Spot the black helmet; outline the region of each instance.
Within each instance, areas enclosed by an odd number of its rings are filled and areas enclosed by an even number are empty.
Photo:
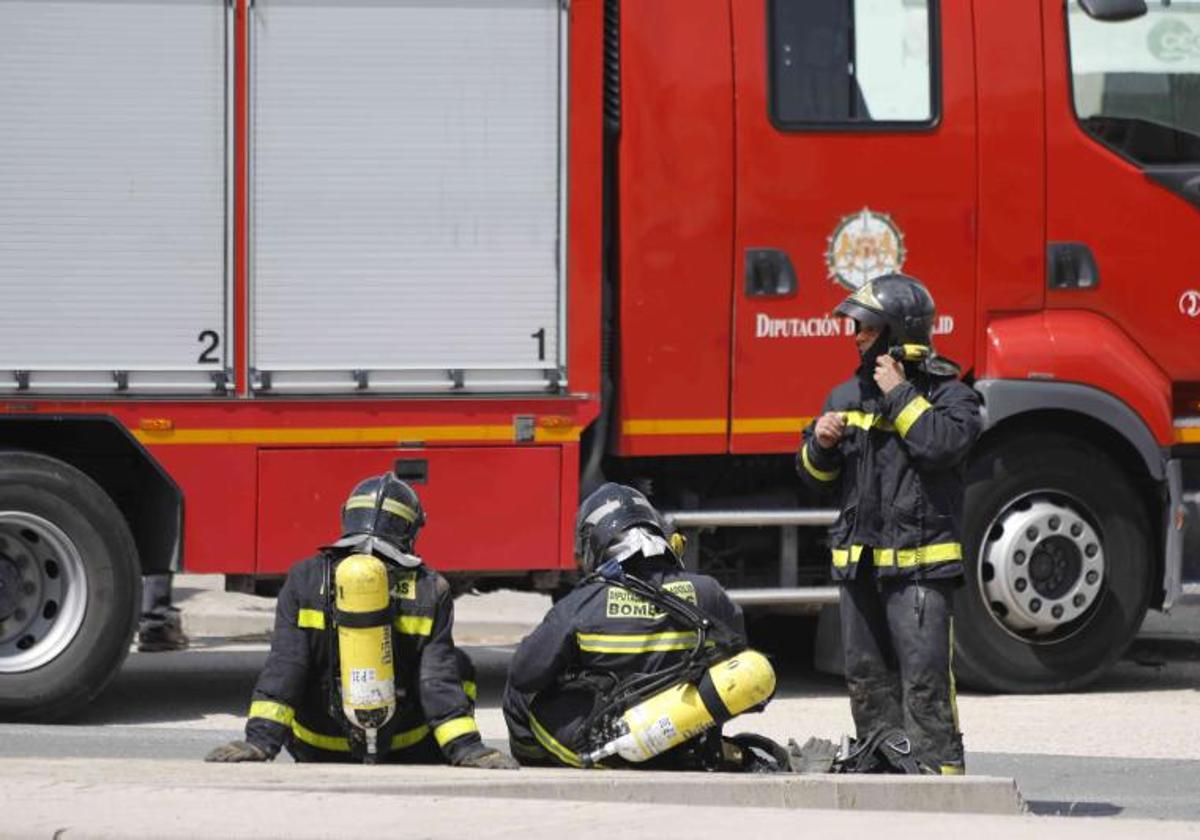
[[[930,345],[935,312],[934,301],[925,286],[915,279],[904,274],[886,274],[870,280],[849,296],[835,309],[835,313],[852,318],[867,327],[887,330],[888,343],[895,345]]]
[[[341,510],[342,537],[332,545],[336,547],[353,547],[364,553],[377,553],[387,558],[405,565],[414,565],[420,561],[411,555],[418,531],[425,524],[426,518],[418,496],[410,486],[389,472],[363,480],[352,490]]]
[[[605,483],[582,502],[577,515],[575,534],[575,553],[578,564],[585,574],[592,572],[610,558],[622,561],[637,554],[648,556],[665,555],[678,564],[678,556],[675,544],[667,538],[669,529],[662,517],[641,492],[630,487],[613,483]]]

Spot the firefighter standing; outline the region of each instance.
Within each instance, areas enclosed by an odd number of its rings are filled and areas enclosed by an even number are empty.
[[[205,760],[223,762],[272,760],[284,745],[297,761],[362,761],[368,751],[363,728],[349,724],[347,704],[364,706],[364,718],[379,724],[378,761],[449,764],[502,770],[518,766],[510,757],[483,745],[475,722],[473,670],[469,658],[452,643],[453,601],[447,581],[410,552],[426,517],[416,494],[406,483],[387,473],[359,483],[342,508],[343,538],[291,569],[279,595],[270,654],[255,688],[243,740],[215,748]],[[351,569],[351,562],[379,570],[381,609],[366,613],[346,613],[343,565]],[[369,667],[347,667],[348,691],[337,660],[350,654],[338,624],[351,633],[378,629],[383,651]],[[389,678],[383,696],[371,695],[385,669]]]
[[[902,728],[923,771],[946,774],[964,773],[964,757],[951,668],[952,630],[951,594],[962,578],[961,529],[964,461],[982,426],[976,393],[958,380],[958,366],[931,351],[934,302],[924,286],[909,276],[891,274],[869,281],[837,307],[836,313],[854,319],[861,362],[854,376],[832,390],[819,417],[805,429],[797,461],[798,472],[810,487],[840,495],[840,516],[830,530],[833,576],[841,587],[841,624],[847,685],[859,740],[883,729]]]
[[[677,541],[669,540],[663,519],[642,494],[632,488],[610,483],[599,488],[581,504],[576,523],[576,557],[586,578],[552,608],[540,625],[522,641],[512,660],[504,700],[504,713],[510,736],[510,749],[523,765],[585,766],[587,751],[597,746],[589,728],[614,690],[631,676],[661,674],[680,662],[696,645],[697,631],[648,598],[616,582],[626,572],[681,599],[710,621],[728,654],[746,649],[742,613],[713,578],[683,571]],[[721,751],[720,737],[688,741],[641,765],[662,769],[694,769],[705,765],[704,749]]]

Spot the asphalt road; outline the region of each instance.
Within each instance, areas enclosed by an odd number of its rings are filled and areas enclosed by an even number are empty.
[[[1140,643],[1118,669],[1092,692],[1048,698],[964,696],[962,702],[971,773],[1013,776],[1033,813],[1098,817],[1200,820],[1200,744],[1194,736],[1200,673],[1200,643],[1179,640]],[[189,652],[132,655],[116,681],[79,721],[62,725],[0,725],[0,757],[200,759],[210,747],[238,736],[251,688],[266,655],[266,646],[200,639]],[[847,722],[844,693],[838,679],[786,662],[781,669],[779,694],[766,714],[738,719],[743,728],[776,737],[834,736]],[[511,648],[504,646],[467,647],[479,670],[481,731],[491,743],[503,747],[503,725],[497,707]],[[1149,738],[1157,724],[1176,728]],[[1144,721],[1144,727],[1129,726],[1128,720]]]

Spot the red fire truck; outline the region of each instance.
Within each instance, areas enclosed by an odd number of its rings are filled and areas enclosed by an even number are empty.
[[[419,550],[460,587],[557,589],[572,578],[572,518],[581,490],[605,478],[638,484],[692,536],[687,562],[722,579],[746,606],[834,604],[823,531],[833,514],[802,492],[792,466],[799,431],[856,361],[847,323],[829,313],[868,277],[899,269],[924,279],[938,300],[937,349],[960,363],[984,401],[987,429],[971,459],[956,659],[962,676],[985,688],[1024,691],[1073,689],[1096,677],[1128,644],[1148,607],[1169,608],[1200,570],[1186,524],[1200,485],[1200,112],[1200,1],[1176,0],[828,0],[0,0],[0,662],[0,709],[6,717],[65,715],[87,703],[119,669],[135,626],[140,573],[176,569],[227,575],[231,586],[259,590],[336,533],[338,506],[357,479],[389,469],[417,484],[430,516]]]

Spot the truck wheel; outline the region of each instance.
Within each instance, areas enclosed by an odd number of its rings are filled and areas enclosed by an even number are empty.
[[[128,652],[139,611],[140,571],[136,548],[126,522],[112,500],[92,479],[68,464],[35,453],[0,453],[0,718],[48,720],[79,712],[115,675]]]
[[[1016,439],[981,453],[970,465],[965,503],[966,582],[956,597],[956,669],[961,679],[978,688],[1008,692],[1044,692],[1073,690],[1090,683],[1110,667],[1132,641],[1146,613],[1154,564],[1146,511],[1126,475],[1101,452],[1069,437],[1049,435]]]

